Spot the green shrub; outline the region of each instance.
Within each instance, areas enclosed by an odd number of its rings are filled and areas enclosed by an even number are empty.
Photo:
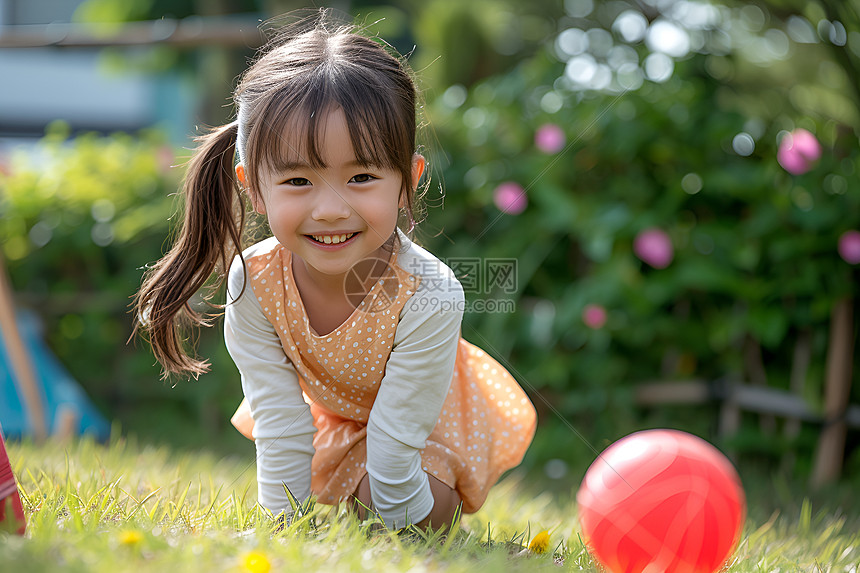
[[[512,31],[505,26],[522,25],[530,53],[546,29],[604,29],[622,46],[612,25],[625,2],[597,3],[589,15],[558,16],[548,27],[546,14],[513,14],[524,6],[510,4],[506,15],[490,18],[471,41],[481,50],[467,59],[450,41],[450,19],[479,17],[484,6],[427,11],[421,21],[421,62],[440,56],[446,65],[433,77],[475,84],[437,85],[427,96],[426,114],[437,138],[425,149],[438,177],[427,198],[429,212],[417,238],[448,262],[491,261],[516,262],[515,290],[493,289],[488,276],[460,275],[477,281],[462,334],[506,363],[531,394],[544,423],[565,426],[534,447],[527,465],[554,455],[591,459],[589,444],[604,444],[642,426],[669,425],[715,436],[716,404],[644,410],[634,400],[637,384],[649,380],[755,381],[786,390],[794,373],[804,379],[804,396],[813,407],[821,408],[830,315],[836,301],[857,295],[857,268],[841,258],[836,248],[845,231],[860,229],[860,196],[856,73],[858,49],[825,42],[789,45],[791,56],[762,63],[747,43],[733,49],[699,49],[675,60],[672,78],[624,91],[579,90],[562,80],[566,70],[547,36],[546,46],[525,57],[490,53]],[[218,328],[201,333],[199,353],[213,360],[212,374],[170,390],[160,383],[149,349],[124,345],[132,327],[127,308],[146,263],[156,260],[164,249],[181,168],[155,133],[69,139],[57,128],[46,137],[43,156],[26,164],[17,160],[0,180],[3,248],[21,300],[37,307],[45,319],[49,340],[63,362],[111,416],[164,437],[194,441],[223,428],[240,393],[235,369],[225,353]],[[796,447],[798,469],[809,468],[816,426],[797,438],[768,436],[747,420],[733,442],[742,451],[773,457]],[[824,147],[821,159],[803,175],[791,175],[776,161],[778,141],[798,126],[812,131]],[[673,244],[669,264],[648,265],[634,251],[637,235],[658,228]],[[734,29],[753,38],[781,38],[788,26],[759,4],[725,11],[748,18],[763,14],[758,36],[739,20]],[[494,192],[506,181],[524,188],[527,205],[520,214],[503,213],[494,203]],[[548,124],[564,134],[563,149],[547,153],[535,145],[535,132]],[[487,312],[474,302],[513,301],[517,312]],[[793,365],[797,347],[809,346],[812,361],[805,373]],[[807,21],[824,22],[823,4],[803,3]],[[643,41],[629,44],[639,64],[649,55]],[[556,435],[576,440],[572,427],[583,442],[558,450]],[[852,399],[860,399],[857,369]],[[518,212],[516,191],[507,210]],[[570,2],[577,11],[593,3]],[[151,424],[155,410],[163,423]]]
[[[734,69],[750,65],[738,54],[693,53],[675,62],[675,73],[664,83],[648,81],[632,91],[577,90],[564,80],[565,67],[550,47],[507,72],[467,87],[454,85],[431,103],[427,112],[443,151],[444,208],[430,210],[421,238],[441,257],[518,258],[518,282],[515,294],[472,293],[472,299],[512,296],[517,313],[467,313],[463,335],[509,363],[532,395],[545,423],[562,419],[587,437],[615,438],[646,425],[674,425],[716,438],[718,414],[714,406],[670,406],[658,411],[639,409],[634,399],[635,386],[643,381],[701,379],[716,384],[732,381],[760,382],[788,390],[796,345],[809,343],[813,360],[803,376],[804,395],[814,408],[821,408],[830,313],[837,300],[857,294],[857,267],[840,257],[837,247],[843,232],[860,228],[858,127],[838,122],[825,105],[819,113],[793,106],[787,98],[771,101],[771,88],[728,84],[713,71],[716,59]],[[778,141],[797,126],[812,130],[823,145],[823,157],[804,175],[791,175],[776,162]],[[777,455],[796,446],[807,468],[814,439],[780,439],[754,430],[750,440],[745,424],[734,444],[744,451]],[[636,256],[633,245],[639,232],[660,228],[671,240],[674,255],[666,268],[655,268]],[[523,187],[528,205],[520,214],[506,213],[494,203],[494,195],[506,181]],[[536,130],[550,123],[566,135],[562,151],[546,153],[535,144]],[[606,309],[605,325],[591,329],[582,315],[591,304]],[[769,75],[775,71],[755,66],[747,74]],[[648,50],[641,44],[634,46],[643,61]],[[860,398],[855,367],[853,400]],[[784,73],[792,62],[773,62]],[[440,202],[437,188],[429,196],[430,203]],[[828,55],[818,49],[815,66]],[[600,24],[579,22],[583,29]]]
[[[199,382],[178,384],[175,389],[159,381],[159,371],[146,344],[136,340],[127,344],[132,332],[131,299],[140,283],[144,266],[158,259],[167,246],[176,195],[185,158],[176,156],[159,132],[149,131],[134,135],[117,133],[106,137],[88,133],[71,139],[64,124],[52,124],[45,138],[31,152],[15,154],[0,181],[0,238],[19,303],[37,311],[43,320],[45,336],[53,351],[109,418],[118,419],[126,429],[141,431],[154,438],[193,444],[194,438],[223,429],[241,395],[236,371],[224,353],[217,328],[201,334],[200,354],[214,356],[215,372]]]

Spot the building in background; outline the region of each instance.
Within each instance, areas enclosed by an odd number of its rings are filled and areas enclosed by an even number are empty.
[[[178,70],[148,72],[135,66],[106,65],[101,47],[56,46],[30,47],[6,47],[12,29],[19,34],[43,34],[50,39],[52,33],[63,35],[82,0],[0,0],[0,118],[0,150],[21,141],[40,137],[49,123],[62,119],[75,131],[132,131],[155,125],[162,126],[175,144],[184,144],[194,129],[198,90],[191,75]],[[130,54],[154,49],[148,45],[122,48]]]

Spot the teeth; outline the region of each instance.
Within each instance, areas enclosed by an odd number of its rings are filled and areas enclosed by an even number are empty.
[[[349,234],[333,235],[311,235],[316,241],[321,243],[328,244],[338,244],[344,242],[356,234],[354,233],[347,233]]]

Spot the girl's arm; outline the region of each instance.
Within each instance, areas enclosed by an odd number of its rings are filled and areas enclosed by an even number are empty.
[[[408,522],[417,523],[426,517],[433,508],[434,500],[427,475],[423,469],[419,452],[437,423],[452,379],[459,339],[464,300],[463,289],[447,268],[442,266],[446,274],[423,281],[402,312],[395,337],[394,344],[376,400],[369,416],[367,438],[367,467],[373,504],[389,527],[402,527]]]
[[[304,401],[295,370],[287,358],[273,326],[265,317],[248,279],[244,264],[237,256],[231,267],[228,278],[227,303],[225,314],[225,339],[228,350],[240,372],[243,391],[249,403],[255,423],[253,432],[257,456],[258,499],[260,504],[276,514],[292,512],[284,487],[285,483],[300,502],[310,495],[312,446],[312,440],[315,429],[309,407]]]

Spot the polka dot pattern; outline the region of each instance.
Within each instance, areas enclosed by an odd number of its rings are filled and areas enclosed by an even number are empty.
[[[394,263],[389,274],[380,279],[349,318],[333,332],[319,337],[311,327],[291,273],[290,252],[277,244],[273,250],[247,260],[252,287],[268,320],[274,325],[287,356],[294,366],[317,429],[314,439],[315,453],[312,460],[312,490],[321,502],[333,504],[350,496],[365,475],[367,422],[391,352],[400,313],[421,282],[419,278]],[[505,471],[519,464],[534,434],[536,416],[533,406],[517,383],[503,367],[480,349],[460,338],[452,383],[438,422],[420,453],[424,470],[458,492],[464,503],[464,512],[475,512],[483,504],[489,489]],[[390,281],[397,281],[398,289],[390,289]],[[392,301],[389,296],[392,291],[398,293]]]

